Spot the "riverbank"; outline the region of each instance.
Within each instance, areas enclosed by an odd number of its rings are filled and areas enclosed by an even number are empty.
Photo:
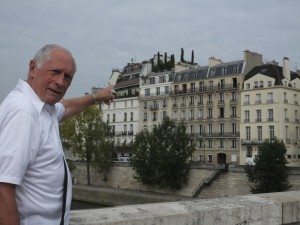
[[[171,202],[175,201],[188,200],[193,199],[190,197],[170,194],[156,193],[152,192],[148,192],[136,190],[131,190],[116,188],[99,187],[82,185],[73,185],[73,199],[76,200],[89,202],[103,205],[112,206],[130,205],[139,204],[151,203],[166,202]]]

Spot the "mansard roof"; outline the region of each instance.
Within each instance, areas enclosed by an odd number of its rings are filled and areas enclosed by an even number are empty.
[[[244,60],[239,60],[237,61],[233,61],[219,64],[214,66],[210,68],[208,76],[209,77],[213,78],[214,77],[224,76],[228,75],[237,74],[243,73],[242,72]],[[226,70],[226,72],[224,75],[223,68],[227,69]]]
[[[186,70],[179,72],[177,72],[174,79],[174,83],[186,82],[189,81],[198,80],[206,78],[208,70],[208,66],[203,66],[205,67],[199,67]]]
[[[282,79],[284,79],[283,70],[284,69],[280,66],[275,65],[271,64],[265,64],[267,65],[257,66],[255,67],[246,74],[245,77],[244,81],[245,81],[257,75],[258,74],[262,74],[264,75],[275,79],[275,84],[273,85],[282,85]],[[299,78],[299,75],[294,72],[291,71],[290,73],[291,77],[291,80],[295,80],[293,79]]]

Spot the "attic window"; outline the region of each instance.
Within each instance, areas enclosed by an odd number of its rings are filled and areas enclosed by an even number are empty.
[[[267,68],[263,68],[263,70],[262,68],[260,72],[263,73],[267,71]]]

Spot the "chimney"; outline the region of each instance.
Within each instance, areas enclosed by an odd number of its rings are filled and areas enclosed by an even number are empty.
[[[290,73],[290,63],[289,58],[285,57],[283,59],[283,73],[284,77],[286,77],[289,81],[291,80]]]
[[[218,59],[217,59],[214,57],[210,57],[209,60],[209,67],[212,67],[217,65],[223,63],[222,60]]]
[[[244,51],[244,70],[244,74],[246,74],[253,68],[257,66],[259,66],[263,64],[262,61],[262,55],[258,53],[249,51],[248,49]]]

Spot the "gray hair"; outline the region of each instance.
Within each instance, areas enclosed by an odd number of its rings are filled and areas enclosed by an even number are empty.
[[[38,68],[41,68],[42,65],[45,61],[50,59],[50,54],[52,51],[53,50],[58,48],[63,50],[69,54],[72,58],[74,63],[74,68],[76,72],[76,64],[75,60],[72,55],[70,51],[65,48],[60,46],[56,44],[47,44],[38,51],[35,55],[33,59],[35,62]]]

